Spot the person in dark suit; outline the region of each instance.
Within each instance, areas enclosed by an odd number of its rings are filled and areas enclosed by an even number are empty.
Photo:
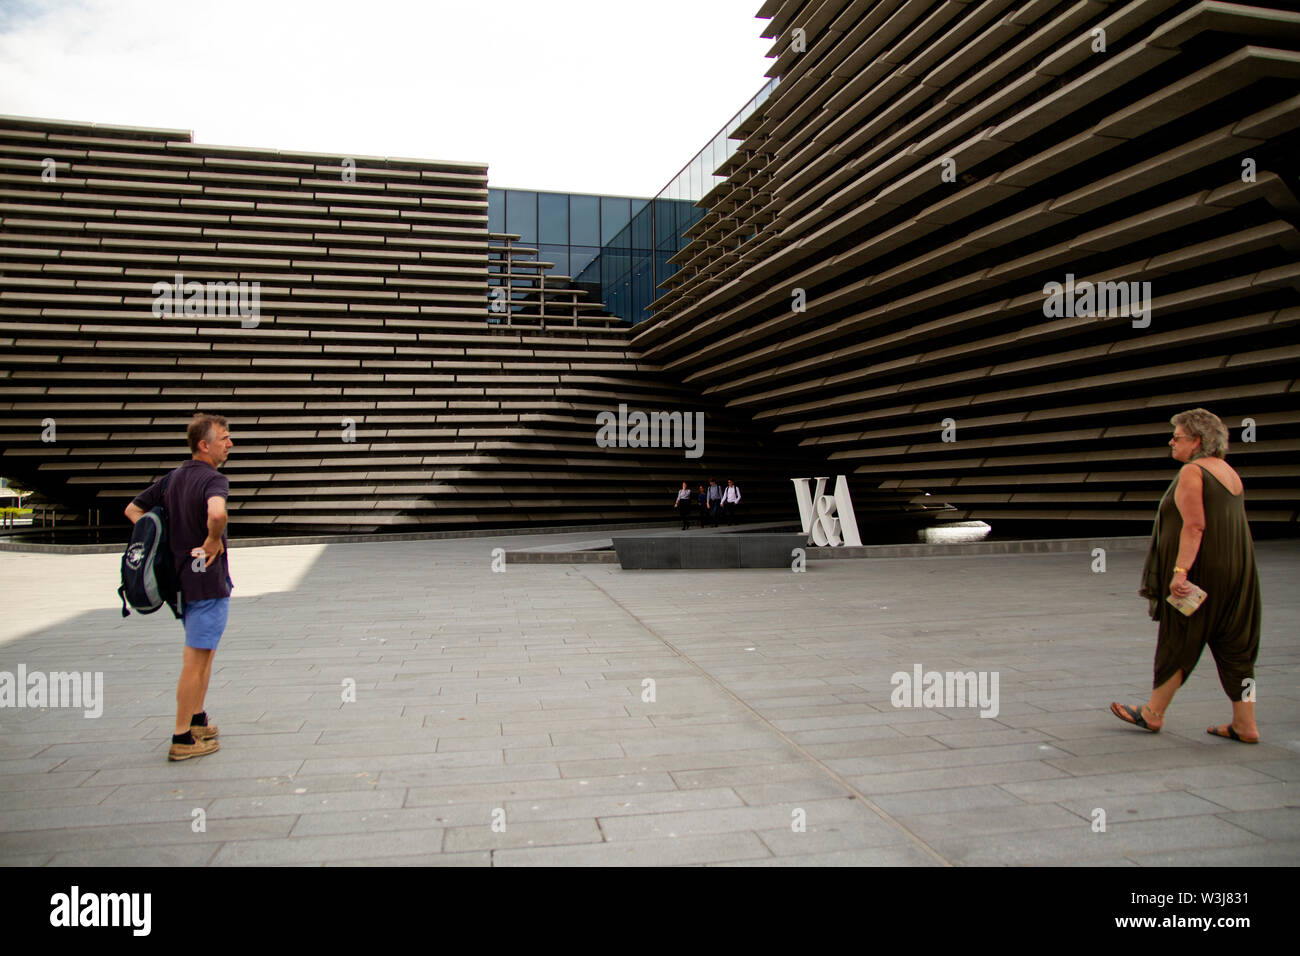
[[[712,524],[716,528],[718,524],[718,512],[722,498],[722,489],[717,483],[716,479],[710,479],[707,491],[707,511]]]

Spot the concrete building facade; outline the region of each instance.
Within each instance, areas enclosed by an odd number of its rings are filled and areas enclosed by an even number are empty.
[[[633,345],[683,383],[855,476],[858,484],[945,500],[963,517],[999,520],[1149,521],[1171,475],[1165,443],[1172,413],[1206,405],[1230,427],[1232,460],[1249,485],[1251,521],[1294,526],[1300,498],[1300,205],[1300,15],[1283,5],[1204,2],[872,2],[868,0],[772,0],[763,6],[778,86],[738,131],[744,141],[720,171],[728,177],[701,201],[708,209]]]
[[[1231,427],[1231,459],[1248,483],[1252,522],[1294,529],[1300,502],[1300,167],[1300,16],[1278,4],[1077,0],[769,0],[759,12],[773,41],[771,84],[726,136],[731,142],[669,256],[646,320],[630,326],[567,281],[552,281],[535,242],[489,227],[487,168],[477,164],[300,154],[194,144],[186,133],[0,117],[0,471],[70,506],[113,513],[182,454],[177,438],[195,410],[230,416],[238,443],[229,465],[239,521],[297,529],[377,530],[663,520],[678,483],[738,476],[755,516],[795,518],[790,477],[848,473],[861,520],[944,506],[948,518],[1148,524],[1172,472],[1164,446],[1173,412],[1202,404]],[[597,415],[627,409],[706,414],[705,450],[596,443]]]

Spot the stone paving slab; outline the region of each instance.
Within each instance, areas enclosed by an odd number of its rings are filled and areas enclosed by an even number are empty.
[[[1016,831],[999,842],[980,836],[936,838],[936,847],[945,858],[958,865],[1074,865],[1109,859],[1127,858],[1173,848],[1211,850],[1229,847],[1238,848],[1238,865],[1267,842],[1262,837],[1217,817],[1198,819],[1193,826],[1183,819],[1157,820],[1146,822],[1109,824],[1106,832],[1093,832],[1087,820],[1075,827]]]
[[[508,815],[497,816],[501,829],[493,829],[491,812],[484,808],[480,813],[481,824],[455,828],[446,833],[445,852],[458,852],[489,849],[495,851],[503,849],[543,846],[571,846],[577,844],[601,844],[604,838],[601,827],[596,819],[571,817],[558,820],[510,821]]]
[[[924,791],[910,791],[894,794],[876,794],[872,799],[875,804],[894,817],[916,814],[936,814],[1012,806],[1022,806],[1026,803],[998,786],[984,785]]]
[[[1231,810],[1270,809],[1281,807],[1300,807],[1300,784],[1288,781],[1277,783],[1271,782],[1249,785],[1226,787],[1213,787],[1192,791],[1193,795]]]
[[[1161,791],[1157,793],[1115,796],[1101,801],[1096,799],[1088,800],[1062,801],[1059,805],[1085,818],[1089,818],[1098,805],[1105,810],[1108,819],[1117,822],[1131,822],[1165,818],[1214,814],[1222,815],[1223,819],[1231,820],[1231,814],[1226,814],[1222,805],[1183,791]]]
[[[6,834],[0,844],[6,852],[11,848],[20,853],[34,850],[61,851],[108,849],[123,847],[141,848],[196,844],[222,844],[230,840],[287,837],[294,825],[295,817],[285,816],[223,820],[214,818],[204,831],[195,832],[190,809],[187,805],[182,819],[167,823],[132,824],[97,826],[70,827],[57,830]]]
[[[864,813],[851,799],[803,801],[804,806],[797,808],[789,804],[693,811],[665,812],[627,817],[608,817],[601,820],[602,831],[611,842],[648,839],[666,835],[670,837],[736,831],[758,831],[792,823],[796,811],[801,810],[806,814],[804,825],[810,820],[815,824],[863,819]]]
[[[184,846],[172,845],[157,847],[117,847],[99,850],[74,850],[56,854],[45,865],[55,867],[193,867],[208,865],[218,851],[218,846],[211,844],[193,844]]]
[[[1172,791],[1196,791],[1204,787],[1265,785],[1278,783],[1276,777],[1244,767],[1227,763],[1213,766],[1183,767],[1179,769],[1070,776],[1061,774],[1052,779],[1029,781],[1007,781],[998,786],[1028,802],[1065,802],[1076,798],[1099,797]]]
[[[447,853],[426,853],[408,856],[382,857],[369,857],[362,859],[324,861],[322,865],[332,867],[348,866],[355,867],[487,867],[493,866],[491,850],[479,852]]]
[[[289,837],[280,839],[236,840],[225,843],[211,861],[211,865],[234,866],[323,863],[331,861],[363,860],[367,858],[420,854],[441,851],[444,829],[430,829],[383,832],[364,832],[339,835]]]
[[[491,809],[486,804],[468,805],[423,808],[347,810],[304,813],[298,817],[290,835],[294,837],[372,832],[386,832],[404,830],[426,830],[452,826],[473,826],[491,820]]]
[[[480,804],[491,801],[535,801],[603,794],[621,794],[625,800],[635,800],[645,793],[663,791],[677,791],[678,787],[672,776],[666,773],[632,775],[625,774],[585,779],[560,778],[523,780],[427,787],[411,786],[407,791],[406,806],[445,805],[460,803]]]
[[[1200,849],[1165,852],[1135,853],[1131,855],[1133,861],[1142,866],[1185,867],[1190,866],[1237,867],[1245,866],[1268,867],[1293,867],[1300,856],[1300,841],[1285,841],[1257,845],[1253,844],[1246,848]]]
[[[777,856],[801,856],[836,852],[844,849],[887,846],[906,846],[917,850],[904,831],[881,818],[867,818],[820,822],[810,821],[805,830],[797,832],[788,827],[756,831],[766,846]]]
[[[883,847],[866,847],[822,853],[803,854],[756,860],[735,861],[707,865],[714,866],[837,867],[854,867],[939,866],[939,863],[915,847],[906,845]]]
[[[768,805],[774,803],[787,804],[796,801],[801,803],[806,801],[829,798],[844,798],[850,795],[849,788],[835,780],[822,777],[811,778],[770,783],[737,786],[732,789],[746,804],[753,806]]]
[[[1056,865],[1297,865],[1300,843],[1300,542],[1258,542],[1266,614],[1259,666],[1261,746],[1246,747],[1203,734],[1230,714],[1208,653],[1174,702],[1162,735],[1143,734],[1109,716],[1107,702],[1146,697],[1155,633],[1135,590],[1143,552],[1116,548],[1103,575],[1091,573],[1091,551],[816,561],[802,575],[783,570],[631,573],[609,565],[516,564],[491,572],[491,549],[561,545],[566,536],[526,535],[236,549],[231,623],[216,658],[207,707],[222,730],[220,752],[174,765],[165,760],[180,647],[179,626],[160,617],[121,619],[115,597],[118,556],[0,553],[0,581],[31,595],[0,626],[0,670],[102,672],[103,716],[63,707],[0,708],[0,866],[212,865],[790,865],[831,866]],[[985,717],[968,701],[895,701],[895,678],[927,671],[998,674],[997,716]],[[1095,808],[1107,810],[1106,832],[1091,828]]]
[[[1300,808],[1289,807],[1272,809],[1258,809],[1222,814],[1220,818],[1271,840],[1288,841],[1300,840]]]
[[[584,846],[506,850],[494,853],[494,865],[507,866],[660,866],[701,864],[730,861],[771,859],[772,855],[756,834],[747,832],[689,836],[676,839],[613,843],[596,843]]]

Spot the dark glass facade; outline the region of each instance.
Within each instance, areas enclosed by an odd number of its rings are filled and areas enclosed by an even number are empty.
[[[537,247],[540,260],[554,263],[553,275],[575,277],[599,256],[603,245],[620,234],[628,225],[633,215],[648,204],[645,198],[614,197],[507,189],[489,189],[489,232],[519,234],[522,244]]]
[[[523,245],[537,245],[540,260],[554,263],[554,274],[568,276],[603,303],[608,311],[634,324],[651,317],[650,304],[659,296],[659,286],[679,268],[668,261],[688,243],[683,234],[708,211],[697,203],[726,178],[713,174],[739,147],[731,134],[769,97],[778,80],[771,79],[652,200],[506,189],[489,189],[489,232],[520,234]]]
[[[685,244],[684,232],[706,212],[690,200],[657,198],[643,206],[627,225],[601,248],[599,257],[588,265],[575,279],[580,285],[592,288],[611,313],[633,323],[649,318],[649,305],[658,295],[657,286],[678,268],[667,261]]]
[[[575,277],[583,285],[593,285],[599,280],[601,300],[610,312],[636,324],[651,316],[650,305],[659,295],[659,286],[679,268],[668,261],[687,244],[684,232],[706,214],[707,208],[698,204],[724,177],[713,174],[735,151],[739,144],[731,135],[769,96],[777,83],[775,77],[765,85],[651,201],[633,215],[626,228],[603,242],[600,258]]]

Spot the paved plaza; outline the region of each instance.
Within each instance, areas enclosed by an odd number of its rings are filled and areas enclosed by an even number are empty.
[[[0,863],[11,865],[1171,865],[1293,865],[1300,861],[1300,541],[1259,543],[1265,629],[1258,669],[1260,746],[1206,736],[1204,730],[1231,717],[1208,651],[1155,736],[1122,724],[1107,712],[1108,701],[1142,702],[1148,692],[1156,630],[1136,592],[1143,551],[1112,549],[1100,574],[1090,552],[809,561],[806,570],[630,572],[609,564],[509,564],[494,573],[492,550],[545,547],[593,537],[585,534],[237,548],[230,555],[235,588],[229,628],[216,657],[207,709],[221,730],[219,753],[179,763],[167,763],[182,634],[168,613],[120,618],[117,555],[0,553],[6,619],[0,631],[0,672],[103,671],[102,717],[67,707],[0,709]],[[896,706],[894,674],[973,671],[997,683],[996,716],[981,716],[981,706]]]

